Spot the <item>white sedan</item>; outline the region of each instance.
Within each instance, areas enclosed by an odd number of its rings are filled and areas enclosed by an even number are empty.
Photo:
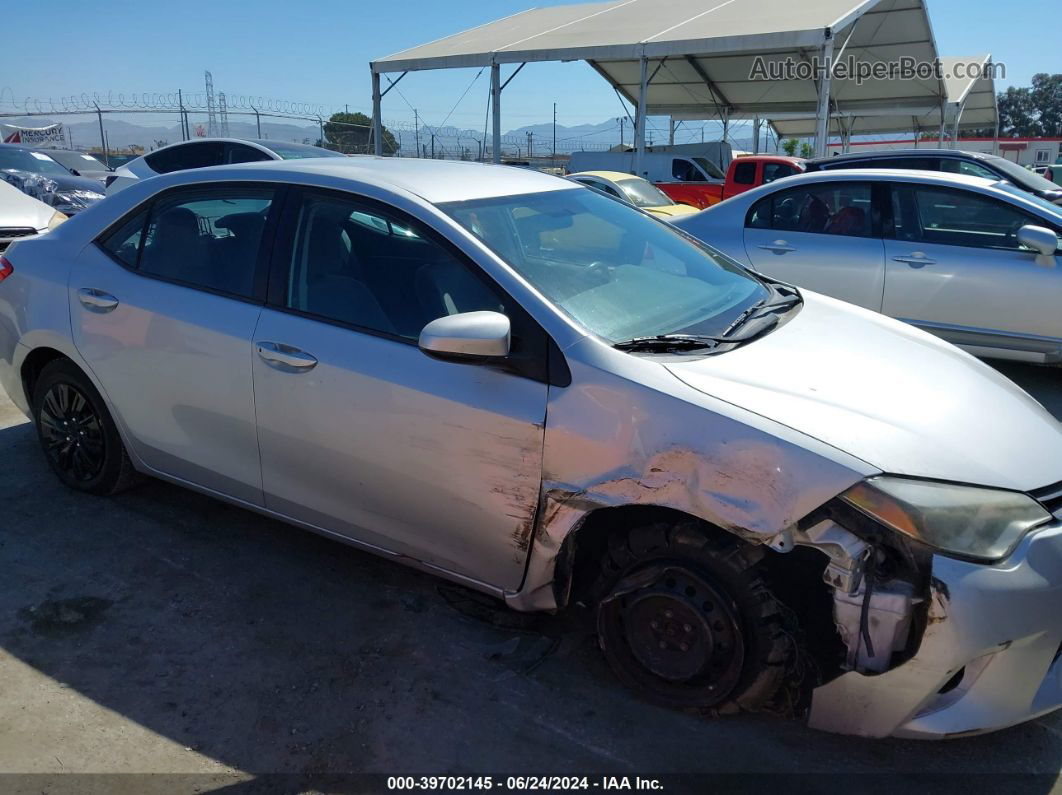
[[[0,179],[0,252],[4,251],[13,240],[33,236],[54,227],[66,219],[65,215],[37,199],[26,194],[4,181]]]
[[[693,216],[677,219],[674,224],[761,273],[906,321],[980,356],[1049,364],[1062,363],[1062,275],[1058,258],[1062,208],[1005,182],[936,172],[859,169],[807,173],[757,188]]]

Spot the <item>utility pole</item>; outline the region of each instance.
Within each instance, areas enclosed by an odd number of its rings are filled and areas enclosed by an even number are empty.
[[[102,117],[102,112],[97,104],[93,103],[96,107],[99,125],[101,144],[103,151],[105,161],[105,165],[109,166],[109,155]]]
[[[178,88],[179,110],[179,116],[182,140],[187,140],[187,132],[185,124],[185,113],[183,103],[182,91]]]
[[[420,153],[421,149],[419,135],[419,117],[418,113],[416,109],[414,109],[415,119],[415,135],[416,151]]]
[[[553,134],[552,149],[551,160],[555,161],[557,152],[556,151],[556,130],[557,110],[556,101],[553,104]]]
[[[534,134],[532,130],[527,133],[528,145],[528,159],[530,160],[533,156],[533,138]]]
[[[431,135],[431,159],[435,159],[435,134],[434,131]]]

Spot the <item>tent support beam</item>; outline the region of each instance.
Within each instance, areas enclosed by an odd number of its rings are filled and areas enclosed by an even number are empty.
[[[945,106],[943,100],[940,105],[940,120],[938,144],[938,148],[944,148],[945,132],[946,121],[945,114]]]
[[[760,154],[760,149],[761,125],[761,120],[759,116],[756,116],[753,123],[753,154]]]
[[[643,176],[643,165],[645,148],[647,91],[649,79],[648,74],[648,59],[643,55],[640,60],[640,89],[638,99],[638,108],[635,120],[635,134],[634,171],[637,176]]]
[[[824,157],[827,152],[827,141],[829,129],[830,103],[830,88],[833,63],[833,54],[834,42],[831,34],[823,44],[822,53],[822,65],[824,70],[819,85],[818,110],[816,116],[816,134],[815,149],[817,157]]]
[[[715,100],[717,106],[731,107],[731,103],[719,90],[703,68],[693,56],[687,55],[685,59],[694,71],[703,82]]]
[[[373,108],[372,121],[373,151],[376,156],[382,156],[383,152],[383,141],[381,112],[382,100],[380,74],[374,71],[372,73],[372,98]]]
[[[500,64],[494,63],[491,67],[491,89],[492,111],[492,163],[501,164],[501,114],[500,107],[502,86],[500,76]]]

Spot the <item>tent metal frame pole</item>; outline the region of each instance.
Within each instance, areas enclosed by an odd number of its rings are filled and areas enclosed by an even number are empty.
[[[761,125],[761,120],[759,116],[755,116],[753,124],[753,154],[760,154],[760,149]]]
[[[380,75],[378,72],[373,71],[372,76],[372,95],[373,109],[372,122],[373,150],[375,155],[379,157],[383,155],[383,145],[382,122],[381,114],[382,102]]]
[[[941,101],[940,108],[940,121],[938,143],[938,148],[944,148],[946,122],[945,109],[945,104]]]
[[[952,128],[952,138],[950,148],[952,149],[956,149],[957,145],[960,121],[965,109],[965,100],[956,108],[956,110]]]
[[[648,76],[648,58],[643,54],[640,59],[640,87],[638,99],[638,107],[636,116],[634,164],[634,171],[637,176],[643,176],[643,166],[645,147],[646,119]]]
[[[502,161],[501,154],[501,96],[502,88],[500,72],[500,64],[494,62],[491,66],[492,131],[492,162],[499,165]]]
[[[820,80],[819,89],[818,105],[816,117],[816,127],[815,150],[818,157],[826,156],[829,128],[830,104],[830,92],[833,61],[834,40],[831,33],[824,43],[822,49],[822,61],[823,73]]]
[[[675,139],[676,123],[674,117],[669,117],[669,145],[673,147],[675,143]]]

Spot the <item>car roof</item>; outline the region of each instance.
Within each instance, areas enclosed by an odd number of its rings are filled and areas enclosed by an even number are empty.
[[[995,159],[995,155],[977,151],[936,148],[906,148],[902,149],[891,149],[873,150],[862,152],[852,152],[826,157],[815,158],[807,162],[817,164],[843,162],[850,160],[862,160],[867,158],[922,157],[969,158],[982,160]]]
[[[297,182],[302,175],[312,175],[370,183],[384,188],[399,189],[415,194],[433,204],[534,193],[556,190],[580,190],[578,186],[567,179],[524,168],[471,162],[359,155],[341,158],[329,157],[271,161],[227,165],[176,172],[166,176],[171,183],[179,175],[187,175],[190,182],[197,182],[206,177],[250,178],[252,172],[258,172],[255,178],[273,178]]]
[[[994,180],[975,176],[928,170],[875,168],[852,168],[807,172],[786,177],[784,183],[780,180],[770,183],[769,186],[789,185],[805,182],[867,180],[879,180],[917,182],[985,188],[997,185],[1001,180]]]

